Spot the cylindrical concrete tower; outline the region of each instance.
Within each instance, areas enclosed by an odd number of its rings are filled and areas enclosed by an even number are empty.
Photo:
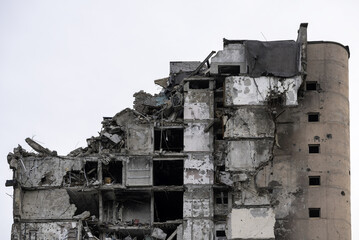
[[[348,67],[349,49],[340,44],[332,42],[308,42],[307,49],[307,75],[303,88],[303,93],[298,106],[290,110],[288,116],[282,118],[283,124],[278,125],[279,143],[287,147],[278,159],[284,158],[288,161],[285,165],[288,171],[288,188],[297,186],[296,198],[292,204],[291,216],[283,221],[292,231],[280,234],[287,239],[351,239],[350,192],[349,111],[348,88]],[[286,126],[285,122],[289,123],[290,127]]]

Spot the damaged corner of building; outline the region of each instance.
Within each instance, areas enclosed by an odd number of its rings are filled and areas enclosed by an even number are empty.
[[[35,152],[28,152],[19,145],[7,158],[14,177],[5,184],[14,188],[12,240],[52,239],[75,240],[143,240],[157,239],[166,240],[214,239],[218,240],[289,239],[350,239],[350,195],[348,170],[350,166],[348,125],[349,121],[348,88],[337,88],[338,78],[348,86],[348,48],[333,42],[307,42],[307,24],[301,24],[296,41],[224,40],[223,50],[212,52],[202,61],[170,62],[170,76],[153,81],[163,89],[154,95],[141,91],[134,94],[133,108],[127,108],[111,117],[104,117],[99,135],[87,138],[87,146],[75,149],[66,156],[61,156],[29,138],[25,140]]]

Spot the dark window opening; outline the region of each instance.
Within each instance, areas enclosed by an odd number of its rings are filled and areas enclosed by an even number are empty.
[[[228,204],[228,193],[226,192],[222,192],[223,191],[219,192],[215,192],[215,200],[216,204]]]
[[[183,130],[182,128],[180,129],[155,129],[154,136],[154,150],[156,151],[160,150],[176,152],[180,152],[182,151],[184,146],[183,143]]]
[[[222,74],[239,75],[240,73],[240,66],[238,65],[219,65],[218,68],[218,73],[221,74]]]
[[[319,113],[309,113],[308,116],[308,122],[319,122]]]
[[[85,171],[87,178],[93,180],[97,180],[98,176],[97,173],[98,163],[96,162],[86,162],[85,165]]]
[[[189,81],[189,88],[192,89],[208,89],[209,87],[209,81],[207,80],[199,80],[195,81]]]
[[[319,218],[320,216],[320,208],[309,208],[309,217],[312,218]]]
[[[313,82],[306,82],[306,90],[309,91],[313,91],[317,90],[317,87],[318,85],[316,81],[311,81]]]
[[[89,211],[91,216],[94,215],[98,218],[99,214],[98,195],[96,192],[84,192],[67,189],[67,192],[70,198],[70,204],[75,204],[76,208],[76,211],[74,215],[78,215],[86,211]]]
[[[216,237],[226,237],[225,231],[221,230],[217,230],[216,233]]]
[[[153,182],[154,186],[167,186],[174,185],[179,186],[183,185],[183,173],[184,169],[183,164],[183,160],[168,160],[164,161],[153,161]]]
[[[320,185],[320,176],[309,176],[309,185],[313,186]]]
[[[183,218],[183,192],[154,192],[154,221],[157,222],[165,222],[169,220],[178,220]]]
[[[320,151],[320,145],[318,144],[314,145],[308,145],[309,151],[309,153],[319,153]]]
[[[271,109],[272,108],[279,106],[282,106],[284,102],[284,98],[281,96],[275,96],[271,97],[268,101],[268,105]]]
[[[217,166],[217,169],[220,171],[225,171],[225,165],[219,165],[221,166]]]
[[[108,184],[110,183],[117,184],[121,184],[122,182],[122,172],[123,166],[122,161],[112,161],[107,165],[103,164],[102,166],[103,174],[103,181]]]
[[[224,126],[223,128],[222,121],[215,121],[213,128],[214,128],[215,140],[223,140]]]

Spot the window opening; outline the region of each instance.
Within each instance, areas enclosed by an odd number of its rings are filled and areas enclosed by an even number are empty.
[[[87,177],[88,180],[95,180],[95,182],[98,178],[97,172],[98,164],[97,162],[86,162],[85,165],[85,173]]]
[[[104,196],[104,214],[103,219],[113,223],[118,222],[125,223],[131,226],[138,226],[146,224],[150,224],[151,220],[151,193],[142,191],[140,192],[118,191],[112,192],[113,191],[103,192]]]
[[[184,147],[183,142],[183,128],[165,129],[164,127],[161,131],[161,129],[155,129],[154,136],[155,139],[154,144],[154,150],[156,151],[163,150],[165,151],[180,152],[182,151]]]
[[[216,193],[216,204],[228,204],[228,194],[225,192],[220,192]]]
[[[198,80],[194,81],[189,81],[189,88],[192,89],[208,89],[209,87],[209,81],[207,80]]]
[[[309,217],[312,218],[319,218],[320,216],[320,208],[309,208]]]
[[[310,154],[315,153],[319,153],[320,151],[320,145],[318,144],[314,144],[316,145],[308,145],[309,151]]]
[[[182,219],[183,217],[183,192],[171,191],[173,192],[154,192],[154,221],[157,222],[165,222],[169,220],[175,220]]]
[[[309,91],[313,91],[317,90],[317,85],[318,85],[316,81],[308,81],[310,82],[306,82],[306,90]]]
[[[183,185],[183,175],[184,169],[183,164],[183,160],[169,160],[159,161],[155,160],[157,161],[153,161],[153,182],[154,186],[170,186],[172,185],[179,186]]]
[[[320,176],[309,176],[309,185],[313,186],[318,185],[320,185]]]
[[[240,73],[240,66],[238,65],[219,65],[218,68],[218,73],[221,74],[222,74],[239,75]]]
[[[221,230],[217,230],[216,233],[216,237],[226,237],[225,231]]]
[[[89,211],[91,216],[94,215],[97,217],[99,216],[98,194],[95,192],[84,192],[67,189],[67,192],[70,198],[70,204],[75,204],[76,208],[76,211],[74,215],[78,215],[86,211]]]
[[[107,184],[113,183],[114,184],[122,184],[122,172],[123,166],[122,161],[112,161],[107,165],[103,164],[102,166],[103,172],[103,182]]]
[[[308,116],[308,122],[319,122],[319,113],[309,113]]]

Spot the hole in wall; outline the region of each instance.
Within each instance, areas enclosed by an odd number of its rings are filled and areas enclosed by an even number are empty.
[[[319,122],[319,113],[317,112],[315,113],[308,113],[308,122]]]
[[[308,149],[310,154],[312,154],[319,153],[320,151],[320,145],[318,144],[311,144],[313,145],[308,145]]]
[[[320,208],[309,208],[309,217],[312,218],[320,218],[320,214],[321,214]]]
[[[309,185],[312,186],[316,186],[321,185],[320,180],[320,176],[309,176]]]
[[[208,89],[209,87],[209,81],[205,80],[198,80],[194,81],[189,81],[189,88],[192,89]]]

